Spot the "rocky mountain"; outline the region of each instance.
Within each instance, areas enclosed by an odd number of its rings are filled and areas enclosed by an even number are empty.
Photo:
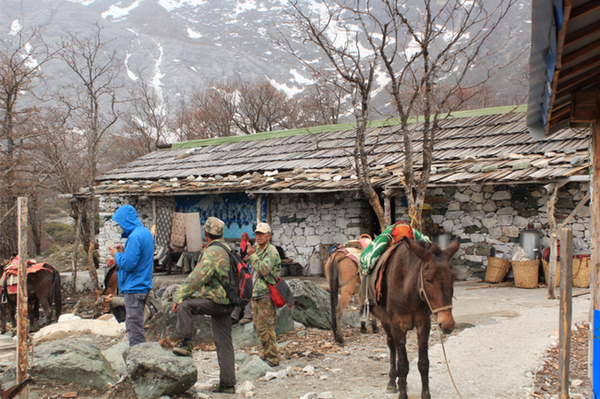
[[[2,11],[0,15],[0,35],[7,35],[36,26],[42,27],[45,40],[49,43],[57,43],[69,32],[83,36],[90,33],[96,23],[102,28],[103,36],[112,39],[110,45],[123,60],[123,83],[141,78],[161,89],[164,95],[173,100],[191,91],[192,87],[200,87],[227,77],[266,78],[276,87],[292,96],[302,91],[312,78],[309,72],[296,58],[277,46],[274,40],[282,34],[289,37],[292,30],[291,22],[287,13],[288,0],[0,0]],[[505,63],[527,48],[530,38],[530,0],[520,0],[504,23],[503,32],[512,31],[513,39],[500,53],[486,61],[491,65]],[[507,96],[522,95],[525,89],[509,82],[509,78],[528,61],[528,51],[509,70],[501,72],[493,81],[496,91]],[[55,62],[46,67],[45,74],[54,78],[49,84],[59,87],[67,84],[72,79],[63,64]],[[304,58],[326,65],[317,49],[299,44]],[[324,5],[318,0],[299,0],[306,8],[318,12]]]

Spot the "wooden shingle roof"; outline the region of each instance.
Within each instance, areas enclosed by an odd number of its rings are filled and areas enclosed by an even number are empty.
[[[156,151],[100,176],[97,194],[153,195],[223,192],[301,192],[358,190],[358,182],[352,170],[355,129],[288,135],[283,131],[281,138],[271,132],[267,138],[251,137],[244,141],[211,140],[207,146],[201,141],[195,142],[201,146]],[[588,151],[588,135],[565,129],[542,141],[533,141],[527,130],[525,112],[504,113],[443,120],[435,145],[431,185],[442,185],[478,183],[520,183],[561,179],[587,180]],[[399,125],[369,128],[367,142],[373,183],[377,187],[401,187],[401,182],[397,174],[401,174],[404,158]],[[421,163],[420,153],[422,142],[419,132],[421,125],[414,124],[414,146],[416,167]]]

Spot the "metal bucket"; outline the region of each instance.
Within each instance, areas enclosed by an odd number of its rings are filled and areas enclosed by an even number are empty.
[[[525,230],[520,233],[520,245],[524,250],[527,254],[530,260],[535,260],[539,258],[541,251],[541,233],[536,230]]]
[[[434,242],[443,250],[446,249],[452,240],[452,234],[448,233],[444,233],[439,235],[434,238]]]

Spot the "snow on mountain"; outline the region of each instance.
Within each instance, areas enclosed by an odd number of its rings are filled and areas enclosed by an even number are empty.
[[[58,43],[67,31],[84,37],[96,23],[102,27],[104,37],[117,52],[123,63],[123,82],[132,82],[142,79],[161,91],[166,98],[189,94],[193,87],[203,87],[211,82],[238,76],[250,79],[266,78],[276,87],[290,95],[300,93],[306,85],[313,82],[313,78],[306,68],[294,57],[276,46],[272,40],[282,32],[290,37],[294,28],[285,11],[289,4],[287,0],[1,0],[3,12],[0,16],[0,34],[15,34],[21,29],[42,25],[46,42]],[[512,12],[510,29],[518,34],[507,48],[512,52],[496,57],[504,62],[513,55],[521,52],[528,42],[530,29],[529,1],[525,0]],[[294,41],[303,57],[317,66],[322,61],[322,56],[316,48]],[[314,14],[324,16],[327,11],[320,0],[300,0]],[[62,79],[68,79],[69,73],[55,63],[48,72]],[[337,28],[329,33],[340,41],[352,38]],[[388,82],[381,70],[377,72],[377,81],[380,86]],[[364,55],[372,50],[359,46],[354,47]],[[405,49],[407,57],[415,50],[410,46]],[[452,32],[447,32],[446,40],[452,38]],[[517,90],[499,85],[502,90]],[[62,85],[64,81],[54,83]]]

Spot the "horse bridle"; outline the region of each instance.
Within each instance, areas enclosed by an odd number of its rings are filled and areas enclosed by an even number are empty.
[[[422,260],[420,270],[420,277],[421,277],[420,281],[419,294],[422,300],[426,302],[431,310],[432,314],[436,314],[443,311],[447,310],[451,310],[454,306],[452,304],[434,309],[432,306],[430,301],[424,288],[424,278],[423,273],[424,267],[424,263]]]

